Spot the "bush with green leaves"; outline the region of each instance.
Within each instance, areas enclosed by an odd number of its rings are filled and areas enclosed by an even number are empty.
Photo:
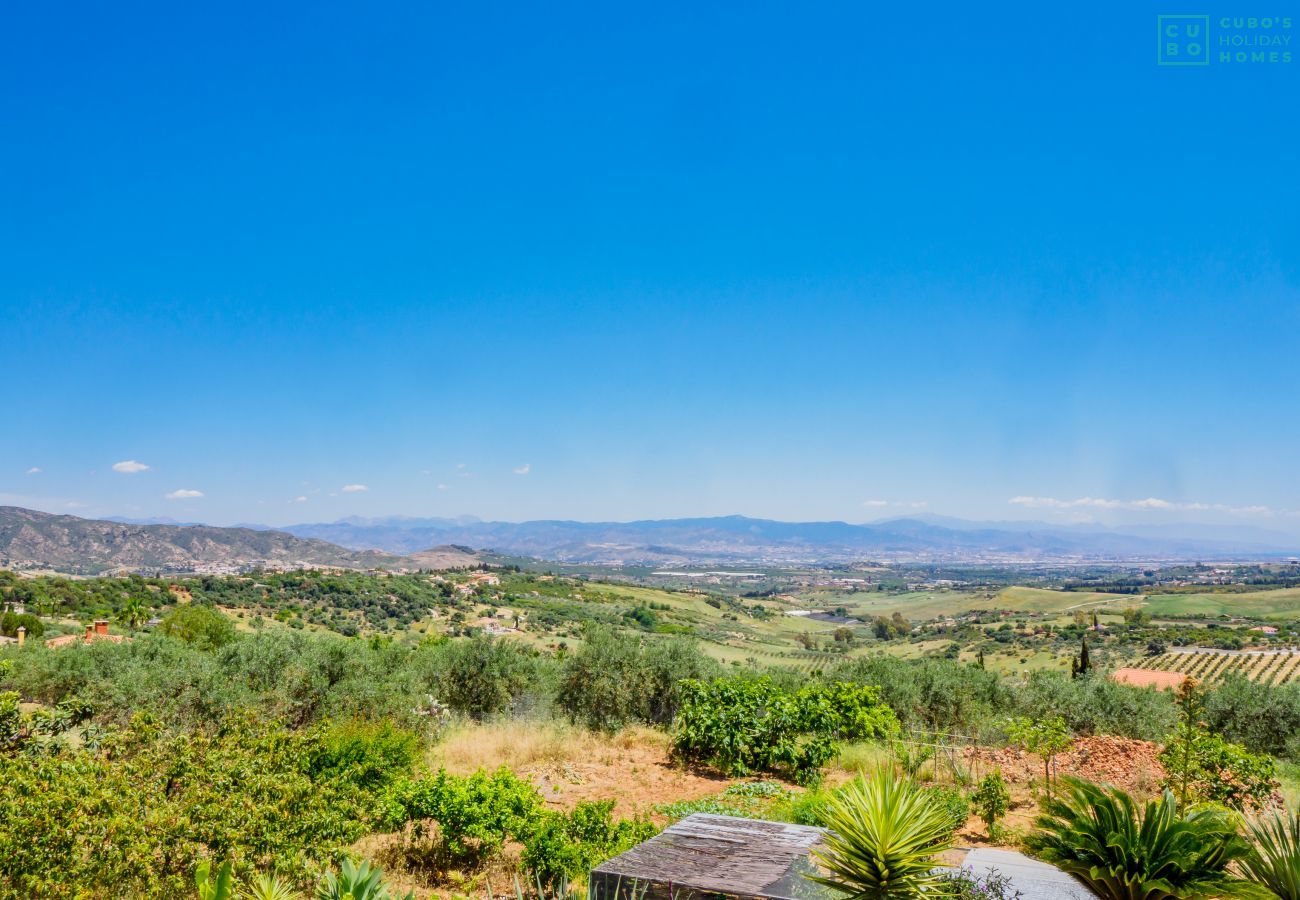
[[[862,685],[814,684],[794,693],[783,689],[769,679],[732,679],[682,682],[683,702],[675,724],[673,751],[680,759],[714,766],[730,775],[746,775],[757,772],[782,772],[805,784],[818,780],[821,768],[836,754],[836,739],[888,738],[897,733],[898,723],[892,711],[881,703],[877,688]]]
[[[950,823],[950,837],[965,826],[971,810],[971,803],[959,789],[942,785],[931,785],[921,788],[928,799],[948,816]]]
[[[827,680],[878,686],[882,702],[894,710],[901,723],[907,728],[967,734],[976,734],[1000,712],[1014,710],[1017,694],[1006,681],[994,673],[970,665],[947,659],[906,660],[883,653],[843,662],[826,672]]]
[[[385,795],[383,822],[387,829],[409,828],[408,837],[418,840],[433,834],[429,826],[436,825],[437,848],[443,863],[459,867],[476,868],[501,851],[507,841],[525,842],[538,828],[544,809],[543,801],[535,786],[503,766],[494,772],[480,770],[468,776],[456,776],[442,770],[431,776],[395,784]]]
[[[994,771],[980,780],[970,797],[970,802],[976,813],[985,824],[989,838],[993,839],[997,832],[997,823],[1010,809],[1011,797],[1005,781],[1000,771]]]
[[[1010,719],[1005,726],[1008,738],[1027,752],[1037,755],[1043,760],[1046,785],[1050,791],[1053,778],[1053,764],[1055,756],[1069,748],[1072,742],[1068,726],[1062,716],[1053,716],[1037,719],[1023,718]]]
[[[1065,776],[1056,796],[1046,798],[1026,845],[1036,854],[1083,881],[1103,900],[1185,900],[1248,895],[1252,888],[1231,872],[1234,865],[1248,856],[1249,846],[1239,833],[1235,814],[1214,806],[1183,808],[1170,790],[1142,805],[1125,791]]]
[[[1213,802],[1238,810],[1264,807],[1270,802],[1277,787],[1275,760],[1270,756],[1252,753],[1242,746],[1230,743],[1218,735],[1198,730],[1188,734],[1179,734],[1160,751],[1158,757],[1167,774],[1161,785],[1174,791],[1183,802]]]
[[[344,778],[362,790],[374,791],[382,788],[410,771],[419,757],[422,745],[418,735],[389,723],[355,719],[344,722],[328,723],[313,731],[314,742],[307,754],[307,772],[315,780],[331,781]]]
[[[453,710],[479,720],[511,710],[534,681],[534,656],[521,644],[484,635],[476,635],[462,640],[448,641],[442,645],[442,669],[438,680],[439,698]]]
[[[1204,694],[1199,717],[1207,729],[1231,742],[1251,748],[1253,752],[1300,758],[1300,684],[1293,682],[1283,685],[1272,685],[1251,680],[1235,672],[1231,672]]]
[[[637,636],[615,632],[606,627],[592,626],[585,631],[583,648],[565,658],[557,700],[571,720],[594,730],[612,731],[634,722],[661,725],[672,723],[681,703],[681,681],[705,677],[717,671],[717,665],[702,653],[694,641],[677,638],[642,639]]]
[[[911,781],[895,778],[892,772],[880,768],[871,779],[857,779],[835,793],[827,804],[825,849],[814,853],[828,874],[812,877],[819,882],[859,900],[884,900],[919,897],[938,893],[941,884],[934,857],[951,846],[951,814]]]
[[[541,819],[533,833],[526,839],[521,861],[542,888],[552,890],[564,883],[576,882],[586,877],[595,866],[653,836],[659,830],[646,819],[616,820],[612,817],[613,800],[595,802],[581,802],[569,813],[548,812]]]
[[[313,774],[312,756],[320,747],[315,734],[232,717],[219,726],[182,732],[163,728],[142,714],[127,729],[107,731],[98,751],[70,750],[52,754],[0,755],[0,783],[5,784],[5,802],[0,805],[0,859],[4,859],[6,878],[0,881],[0,897],[69,896],[91,884],[109,896],[180,897],[200,859],[228,859],[238,874],[257,868],[272,869],[303,886],[342,849],[368,831],[376,801],[343,764]]]
[[[978,874],[967,867],[941,875],[938,896],[950,900],[1021,900],[1023,894],[1015,888],[1011,877],[993,870]]]
[[[200,649],[215,650],[236,640],[236,632],[232,620],[212,606],[198,603],[190,603],[177,606],[163,618],[158,627],[158,632],[179,639]]]
[[[28,640],[41,638],[45,632],[45,625],[39,617],[30,613],[18,613],[9,611],[0,614],[0,634],[9,637],[17,637],[19,627],[25,628],[25,635]]]

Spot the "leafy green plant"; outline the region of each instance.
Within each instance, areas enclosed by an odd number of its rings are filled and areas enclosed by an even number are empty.
[[[1000,771],[994,771],[982,779],[970,797],[971,803],[977,814],[985,824],[989,838],[994,839],[997,832],[997,822],[1009,811],[1011,798],[1005,781]]]
[[[926,796],[948,816],[950,823],[950,835],[953,835],[964,826],[970,814],[970,803],[960,790],[951,787],[940,785],[934,785],[921,788]]]
[[[507,840],[525,841],[537,828],[543,814],[543,801],[535,786],[503,766],[492,774],[481,769],[468,777],[453,776],[442,769],[432,777],[397,784],[386,796],[385,823],[395,829],[411,822],[416,836],[423,834],[426,820],[436,822],[441,847],[450,862],[471,867],[478,866],[499,852]]]
[[[1189,679],[1180,686],[1177,696],[1180,713],[1179,725],[1174,737],[1160,750],[1159,759],[1167,774],[1162,786],[1174,791],[1181,802],[1206,801],[1219,803],[1237,810],[1262,806],[1269,800],[1276,785],[1274,760],[1266,755],[1252,753],[1242,746],[1230,743],[1217,734],[1208,731],[1201,720],[1203,709],[1203,695],[1195,683]]]
[[[659,830],[647,820],[613,820],[612,815],[614,800],[595,802],[579,802],[570,813],[549,813],[526,841],[521,860],[541,886],[552,891],[561,886],[584,878],[596,865],[653,836]]]
[[[979,875],[969,869],[963,868],[953,872],[942,874],[940,895],[951,900],[1020,900],[1022,893],[1013,886],[1011,878],[1001,874],[995,869]]]
[[[199,900],[235,900],[235,889],[232,864],[227,861],[218,866],[214,872],[208,860],[203,860],[197,865],[194,878]]]
[[[273,873],[264,873],[253,876],[240,893],[241,900],[300,900],[300,895],[289,882],[283,880]]]
[[[1277,811],[1273,811],[1247,825],[1252,846],[1240,865],[1249,879],[1283,900],[1300,900],[1300,810],[1288,814]]]
[[[934,746],[906,740],[897,740],[892,743],[892,751],[894,758],[905,777],[915,779],[926,762],[930,761],[935,755],[936,750]]]
[[[1082,880],[1103,900],[1192,900],[1196,898],[1253,896],[1255,888],[1230,873],[1230,866],[1248,855],[1249,845],[1238,833],[1236,818],[1228,811],[1211,807],[1181,809],[1173,793],[1168,791],[1141,806],[1128,792],[1065,776],[1061,793],[1045,799],[1035,824],[1039,830],[1028,837],[1027,844],[1036,854]]]
[[[802,784],[817,781],[821,768],[836,754],[835,740],[893,736],[897,731],[897,720],[892,711],[880,702],[878,691],[873,687],[840,683],[811,685],[797,692],[789,692],[766,677],[758,679],[717,679],[711,682],[685,681],[681,683],[682,705],[677,717],[673,748],[678,758],[710,764],[733,776],[762,771],[786,772]]]
[[[351,859],[345,859],[337,873],[326,873],[317,887],[314,900],[393,900],[393,895],[382,877],[382,871],[367,860],[363,860],[359,863]],[[408,893],[405,900],[412,900],[414,893]]]
[[[1018,718],[1009,721],[1006,728],[1009,739],[1027,752],[1038,755],[1044,761],[1045,783],[1050,794],[1053,777],[1053,763],[1055,756],[1069,748],[1072,742],[1068,727],[1063,717],[1059,715],[1040,719]]]
[[[1163,748],[1158,757],[1168,773],[1163,786],[1178,790],[1186,802],[1214,802],[1238,810],[1263,806],[1269,801],[1276,786],[1275,763],[1271,757],[1253,753],[1238,745],[1229,743],[1217,735],[1201,732],[1188,737],[1180,735]]]
[[[849,894],[854,900],[886,900],[890,898],[911,898],[940,891],[940,876],[935,872],[934,855],[950,847],[951,817],[911,781],[898,779],[882,768],[870,779],[857,779],[835,794],[827,804],[825,850],[815,854],[829,874],[825,876],[812,876],[815,881]]]

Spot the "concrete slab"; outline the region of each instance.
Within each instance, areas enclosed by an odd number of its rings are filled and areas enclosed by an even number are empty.
[[[1022,894],[1022,900],[1097,900],[1097,895],[1072,876],[1049,864],[1031,858],[1015,851],[977,848],[968,853],[962,863],[962,868],[971,869],[978,877],[994,870],[1011,879],[1012,886]]]

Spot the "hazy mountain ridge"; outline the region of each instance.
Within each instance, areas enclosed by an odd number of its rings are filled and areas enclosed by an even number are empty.
[[[1300,550],[1300,540],[1258,529],[1242,529],[1226,538],[1215,536],[1208,527],[1146,526],[1146,533],[1130,533],[1101,526],[1054,526],[1039,522],[980,523],[930,515],[857,524],[834,521],[794,523],[734,516],[620,522],[579,522],[567,520],[540,520],[515,523],[482,521],[467,517],[456,519],[357,519],[286,526],[283,531],[351,547],[406,553],[435,544],[464,544],[507,554],[570,562],[651,564],[772,560],[829,562],[866,558],[922,560],[989,559],[1193,559],[1208,555],[1239,557],[1294,553]]]
[[[313,565],[364,569],[388,567],[402,563],[393,554],[351,550],[320,540],[294,536],[283,531],[191,525],[141,525],[40,512],[16,507],[0,507],[0,566],[12,568],[40,568],[75,574],[90,574],[122,568],[184,571],[201,565],[234,566],[265,564],[284,566]]]

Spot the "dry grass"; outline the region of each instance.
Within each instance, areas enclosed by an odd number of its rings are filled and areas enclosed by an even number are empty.
[[[652,752],[667,757],[668,737],[664,733],[647,727],[633,726],[612,735],[593,733],[560,721],[526,722],[507,721],[487,724],[465,724],[456,726],[430,751],[429,762],[434,768],[443,767],[455,774],[468,774],[480,768],[495,769],[503,765],[519,772],[549,765],[582,762],[612,765],[616,758],[633,749]]]

